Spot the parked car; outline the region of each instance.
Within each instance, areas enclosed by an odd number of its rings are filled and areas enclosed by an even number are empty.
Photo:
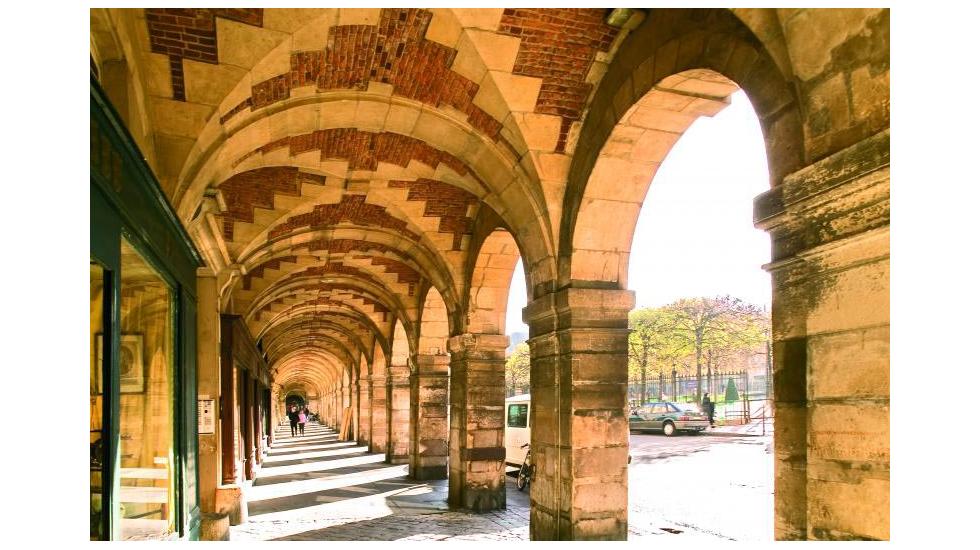
[[[667,436],[671,436],[680,431],[698,433],[706,429],[709,424],[707,416],[698,410],[697,405],[671,402],[654,402],[634,409],[631,413],[629,419],[629,427],[631,431],[661,431]]]

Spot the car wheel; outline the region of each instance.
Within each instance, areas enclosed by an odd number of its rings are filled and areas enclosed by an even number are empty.
[[[663,431],[664,435],[669,437],[675,435],[675,425],[671,422],[665,422],[663,426]]]

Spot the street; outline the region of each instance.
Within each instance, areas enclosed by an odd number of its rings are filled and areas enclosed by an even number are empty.
[[[773,541],[773,460],[771,436],[739,436],[735,434],[665,436],[658,433],[641,434],[632,433],[630,442],[632,461],[629,472],[630,534],[657,530],[682,531],[681,535],[691,535],[743,541]]]

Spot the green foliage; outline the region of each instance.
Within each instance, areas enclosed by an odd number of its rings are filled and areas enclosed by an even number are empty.
[[[724,398],[726,402],[733,402],[739,399],[737,390],[736,385],[733,379],[729,377],[725,392],[725,396]]]
[[[506,383],[510,394],[515,393],[518,388],[527,388],[530,384],[530,362],[529,347],[526,342],[522,342],[516,347],[514,351],[507,359],[505,365],[505,373]]]
[[[630,313],[629,362],[629,375],[632,383],[641,382],[645,368],[648,383],[662,373],[667,377],[675,367],[679,374],[702,374],[702,366],[710,363],[716,370],[738,353],[758,349],[766,340],[769,328],[768,314],[760,307],[730,296],[685,298],[663,307],[638,309]]]

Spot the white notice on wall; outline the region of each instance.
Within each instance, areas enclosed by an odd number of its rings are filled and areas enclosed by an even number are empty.
[[[215,434],[215,428],[214,399],[198,399],[198,434]]]

